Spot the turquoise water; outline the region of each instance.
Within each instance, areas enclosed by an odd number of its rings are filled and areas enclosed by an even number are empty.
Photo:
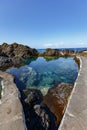
[[[36,88],[41,90],[43,94],[45,94],[49,88],[57,85],[62,82],[74,83],[77,77],[78,73],[78,67],[73,58],[74,57],[68,58],[64,58],[50,59],[46,59],[42,57],[38,57],[37,59],[24,59],[24,61],[25,61],[27,65],[23,66],[19,68],[12,67],[6,71],[14,75],[15,76],[15,80],[19,89],[30,88]]]

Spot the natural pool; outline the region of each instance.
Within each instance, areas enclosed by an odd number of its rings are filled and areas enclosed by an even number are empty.
[[[15,80],[17,85],[19,89],[30,88],[36,88],[40,90],[44,94],[46,94],[49,88],[55,86],[60,83],[63,82],[68,83],[66,82],[70,83],[74,83],[77,77],[78,73],[78,66],[75,62],[73,58],[74,57],[62,58],[63,57],[57,58],[47,58],[39,57],[36,59],[31,58],[29,59],[24,59],[24,60],[26,63],[26,65],[19,68],[13,67],[9,68],[11,69],[5,70],[8,72],[14,75],[15,76]]]

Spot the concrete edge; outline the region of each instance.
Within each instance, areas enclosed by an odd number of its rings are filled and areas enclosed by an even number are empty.
[[[67,113],[71,116],[74,116],[68,112],[68,108],[71,100],[72,98],[72,96],[75,90],[78,78],[80,75],[80,74],[82,67],[82,61],[80,57],[78,55],[77,58],[79,58],[80,62],[80,67],[78,75],[76,81],[75,81],[73,89],[69,98],[67,106],[62,119],[60,124],[58,130],[61,130],[61,128],[63,124],[65,117],[65,113]]]
[[[20,102],[22,110],[22,117],[24,125],[25,130],[28,130],[25,122],[25,117],[22,104],[21,103],[20,99],[21,95],[19,91],[15,82],[14,81],[14,80],[13,81],[13,82],[15,85],[17,89],[18,93],[18,98]],[[0,76],[2,79],[1,83],[2,89],[1,95],[2,97],[0,100],[0,106],[2,103],[1,99],[3,98],[4,94],[3,89],[4,91],[5,86],[3,84],[3,78]],[[12,75],[13,78],[14,79],[14,78],[15,77],[11,74],[6,73],[9,75]],[[4,73],[6,72],[1,72]]]

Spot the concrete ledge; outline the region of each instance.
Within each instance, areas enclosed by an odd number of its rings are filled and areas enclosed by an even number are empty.
[[[22,107],[19,97],[19,92],[17,88],[15,83],[14,82],[14,77],[10,74],[0,71],[0,77],[3,78],[2,83],[1,81],[2,87],[2,96],[0,106],[0,130],[24,130],[26,129],[24,121],[24,117],[22,109]]]
[[[63,117],[62,121],[58,130],[86,130],[87,128],[87,58],[85,57],[81,57],[81,61],[82,63],[80,71],[77,79],[73,90],[68,103],[65,113]]]

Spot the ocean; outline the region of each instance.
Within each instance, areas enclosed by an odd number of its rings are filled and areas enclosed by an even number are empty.
[[[87,50],[87,48],[83,48],[85,47],[81,48],[56,48],[54,49],[62,50],[69,49],[70,50],[74,50],[76,53],[78,51]],[[46,49],[37,49],[37,51],[41,53],[45,52]]]

